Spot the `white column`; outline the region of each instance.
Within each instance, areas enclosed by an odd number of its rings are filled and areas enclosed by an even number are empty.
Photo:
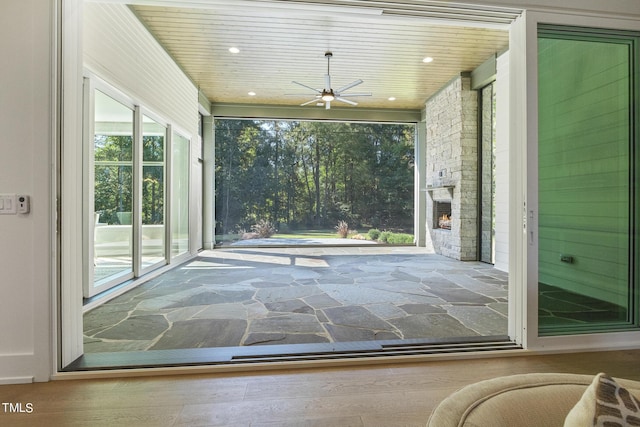
[[[510,163],[509,154],[509,127],[510,123],[509,112],[509,52],[505,52],[497,58],[497,70],[495,86],[496,96],[496,152],[495,179],[496,183],[495,198],[495,268],[507,272],[509,268],[509,180],[510,172],[509,167]]]
[[[213,249],[215,242],[215,173],[215,133],[213,120],[213,116],[205,116],[203,119],[203,154],[204,152],[202,194],[203,204],[203,249]]]
[[[58,327],[62,332],[60,336],[60,353],[54,352],[62,366],[66,366],[83,354],[82,283],[83,265],[78,261],[83,259],[82,225],[83,221],[82,202],[82,86],[83,82],[82,67],[82,30],[83,2],[79,0],[65,0],[62,4],[62,48],[56,52],[63,55],[58,59],[62,62],[62,85],[64,92],[62,99],[61,118],[55,117],[61,124],[62,136],[60,159],[63,166],[59,171],[61,182],[61,203],[62,207],[61,218],[61,260],[60,264],[61,290],[59,305],[60,315]],[[53,340],[57,340],[57,331],[52,328]]]
[[[414,186],[414,232],[417,246],[424,248],[427,244],[426,213],[426,126],[425,121],[421,121],[416,124],[414,159],[414,175],[415,179]]]

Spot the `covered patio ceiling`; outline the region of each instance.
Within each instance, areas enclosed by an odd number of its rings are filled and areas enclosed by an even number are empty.
[[[356,107],[334,101],[330,108],[411,110],[420,111],[427,99],[460,72],[471,71],[491,57],[508,48],[508,24],[520,14],[517,10],[501,8],[486,10],[450,2],[424,1],[417,2],[344,0],[328,2],[287,0],[259,1],[225,1],[221,0],[175,1],[134,0],[130,7],[213,105],[228,104],[270,105],[295,107],[315,97],[307,95],[312,92],[291,82],[295,80],[319,90],[323,87],[327,64],[325,52],[332,51],[331,68],[332,87],[339,88],[361,78],[364,82],[349,91],[354,92],[371,92],[371,97],[348,98],[359,102]],[[312,103],[306,109],[325,109]],[[232,47],[238,48],[238,53],[229,52]],[[423,62],[426,57],[432,58],[432,62]]]

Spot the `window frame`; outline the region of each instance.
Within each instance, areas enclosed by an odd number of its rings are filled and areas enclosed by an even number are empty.
[[[633,343],[640,341],[640,331],[636,330],[552,336],[540,336],[538,320],[538,242],[537,218],[538,200],[538,156],[538,66],[538,24],[571,27],[593,28],[605,32],[615,32],[619,30],[640,32],[640,21],[597,16],[589,16],[576,13],[552,13],[527,10],[520,20],[512,28],[512,35],[515,39],[511,45],[512,52],[524,56],[522,61],[515,61],[511,69],[512,82],[510,99],[512,103],[520,96],[525,96],[525,103],[514,108],[516,118],[510,132],[512,151],[512,165],[525,171],[522,177],[512,174],[512,206],[517,206],[511,230],[516,254],[523,254],[510,261],[510,274],[515,282],[522,280],[524,287],[515,286],[514,303],[518,312],[515,322],[523,346],[528,350],[549,352],[566,351],[583,351],[634,347]],[[638,101],[636,97],[635,124],[639,123]]]

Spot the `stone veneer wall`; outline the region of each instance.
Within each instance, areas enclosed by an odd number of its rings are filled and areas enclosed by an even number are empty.
[[[428,193],[427,202],[427,229],[436,253],[459,260],[477,260],[478,226],[478,175],[478,135],[477,126],[478,118],[477,93],[471,89],[471,78],[466,72],[452,80],[435,95],[426,102],[426,162],[427,172],[426,176]],[[452,217],[451,230],[446,230],[434,228],[433,210],[434,200],[447,201],[451,199]],[[452,188],[441,188],[445,186],[452,186]]]
[[[479,154],[481,168],[479,188],[481,204],[480,208],[479,229],[479,245],[480,249],[479,260],[484,262],[493,263],[493,247],[492,243],[493,223],[493,190],[494,162],[493,155],[494,151],[493,114],[493,85],[488,85],[480,91],[481,95],[481,123],[479,123],[481,152]]]

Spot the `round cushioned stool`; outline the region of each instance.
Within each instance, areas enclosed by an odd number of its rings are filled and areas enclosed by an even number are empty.
[[[551,373],[535,373],[500,377],[471,384],[450,395],[435,408],[428,421],[428,427],[514,427],[543,426],[547,427],[562,426],[567,415],[580,399],[596,375],[586,375]],[[626,388],[634,395],[640,395],[640,382],[621,379],[615,379],[621,386]]]

